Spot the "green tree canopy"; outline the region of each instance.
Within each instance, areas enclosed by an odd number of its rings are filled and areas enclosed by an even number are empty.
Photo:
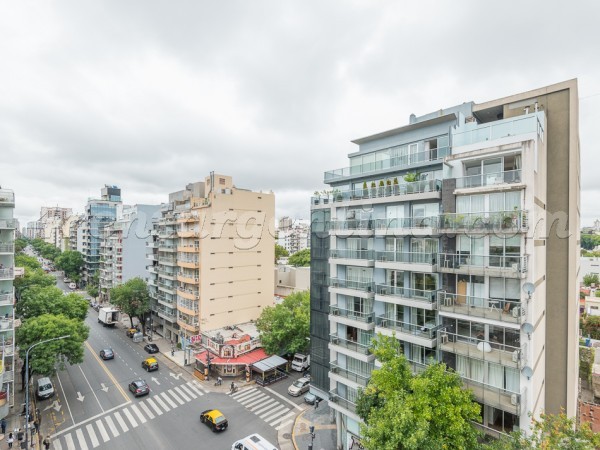
[[[480,406],[473,401],[472,392],[465,390],[458,374],[447,370],[443,363],[431,364],[421,373],[413,375],[395,337],[379,336],[373,340],[373,352],[382,365],[381,369],[374,370],[370,381],[365,389],[359,393],[356,410],[365,423],[361,427],[362,443],[366,449],[379,450],[404,450],[473,449],[480,448],[478,441],[479,432],[473,427],[471,421],[480,421]]]
[[[600,282],[600,278],[599,278],[598,274],[592,273],[588,274],[585,274],[583,278],[583,282],[585,286],[590,286],[595,283],[596,287]]]
[[[308,291],[302,291],[290,295],[284,299],[282,303],[271,307],[266,307],[256,322],[256,327],[260,334],[261,340],[263,347],[268,354],[277,354],[303,352],[308,348],[309,341],[310,321],[310,296]]]
[[[36,251],[43,257],[50,260],[54,261],[61,253],[60,249],[51,244],[46,242],[41,239],[35,239],[31,241],[31,244]]]
[[[600,245],[600,235],[590,234],[581,234],[581,245],[582,249],[589,250],[593,250],[596,246]]]
[[[15,252],[18,253],[22,252],[24,248],[28,245],[28,240],[23,238],[18,238],[16,239],[15,240]]]
[[[289,256],[289,252],[282,246],[278,244],[275,244],[275,263],[282,257],[284,257]]]
[[[133,317],[137,317],[145,331],[145,315],[150,310],[149,305],[149,295],[147,285],[141,278],[136,277],[110,290],[110,295],[111,303],[119,307],[122,312],[129,315],[132,328],[133,326]]]
[[[16,306],[17,314],[24,320],[26,320],[46,314],[54,314],[59,313],[67,317],[84,321],[88,311],[88,303],[81,295],[72,293],[65,295],[62,290],[54,286],[48,286],[44,287],[35,285],[24,291],[19,301]]]
[[[15,254],[15,266],[20,267],[26,267],[32,269],[41,269],[42,266],[36,257],[30,256],[23,253]]]
[[[56,284],[56,280],[53,276],[45,274],[43,270],[39,269],[31,269],[25,265],[24,276],[16,278],[13,283],[19,298],[21,294],[31,286],[39,286],[43,287],[48,286],[53,286]]]
[[[88,284],[86,288],[87,293],[92,297],[95,299],[98,297],[99,293],[99,289],[97,285],[92,284]]]
[[[582,324],[582,335],[585,337],[590,337],[593,339],[600,339],[600,316],[591,315],[587,315],[584,319],[581,320]]]
[[[23,353],[32,345],[44,340],[69,334],[69,338],[46,343],[38,346],[29,353],[29,362],[32,372],[42,375],[51,375],[55,373],[57,368],[61,369],[65,361],[71,364],[78,364],[83,362],[84,350],[83,346],[89,334],[89,328],[77,319],[70,319],[63,315],[45,314],[28,320],[16,329],[17,341]]]
[[[293,254],[289,257],[288,262],[291,266],[300,267],[310,266],[310,249],[307,248]]]
[[[68,250],[59,255],[55,261],[57,268],[64,271],[66,276],[72,279],[78,283],[80,279],[80,271],[84,264],[84,260],[81,252]]]

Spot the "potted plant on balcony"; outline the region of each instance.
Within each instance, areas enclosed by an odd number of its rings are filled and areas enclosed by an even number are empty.
[[[511,213],[503,213],[501,217],[501,225],[503,229],[509,228],[512,227],[513,223],[513,217]]]
[[[338,201],[336,202],[342,201],[342,194],[341,190],[337,189],[334,189],[332,192],[333,200],[334,202]]]
[[[328,204],[329,200],[330,191],[326,190],[323,190],[321,193],[323,198],[323,202],[324,204]]]
[[[417,182],[420,178],[420,174],[417,172],[410,172],[408,173],[407,173],[403,176],[404,180],[408,183],[407,186],[407,193],[413,193],[417,191],[416,187],[413,183]]]
[[[390,179],[387,179],[386,182],[386,196],[390,196],[391,194],[391,187],[392,183]]]
[[[371,184],[371,197],[375,197],[376,195],[376,185],[375,181],[372,181]]]
[[[313,201],[315,205],[318,205],[320,201],[320,192],[318,191],[314,191],[314,194]]]
[[[365,180],[363,183],[363,194],[362,192],[363,198],[364,198],[368,197],[368,188],[367,183]]]
[[[399,191],[399,186],[398,179],[396,176],[393,181],[393,191],[394,195],[398,195]]]

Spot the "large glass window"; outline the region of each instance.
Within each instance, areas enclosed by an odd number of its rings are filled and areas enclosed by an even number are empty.
[[[437,274],[420,273],[414,272],[412,274],[412,283],[414,291],[413,295],[420,297],[426,297],[430,291],[435,291],[437,288]]]

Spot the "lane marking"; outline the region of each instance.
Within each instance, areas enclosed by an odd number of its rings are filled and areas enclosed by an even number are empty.
[[[174,388],[168,391],[171,396],[181,405],[183,405],[186,403],[174,392]]]
[[[187,383],[187,384],[191,390],[193,390],[199,396],[205,395],[204,394],[204,392],[199,389],[195,386],[193,384]]]
[[[237,399],[236,399],[240,404],[245,405],[259,398],[264,397],[270,397],[266,394],[261,392],[257,392],[252,395],[246,397],[241,400]]]
[[[108,425],[110,430],[114,437],[118,437],[120,434],[118,430],[111,417],[109,416],[108,415],[105,419]]]
[[[76,450],[76,448],[72,437],[70,433],[65,436],[65,441],[68,450]]]
[[[178,387],[193,399],[195,399],[198,397],[193,390],[185,385],[181,385]]]
[[[96,423],[97,426],[101,436],[104,442],[108,442],[110,439],[110,438],[102,421],[101,420],[97,420]]]
[[[51,438],[55,438],[61,435],[82,425],[92,421],[100,417],[125,406],[132,402],[130,401],[112,408],[108,410],[104,413],[100,413],[96,415],[82,421],[76,424],[70,426],[52,435]]]
[[[270,409],[276,405],[282,405],[275,400],[276,399],[270,399],[272,400],[268,402],[263,406],[252,411],[253,413],[257,415],[262,413],[267,410]]]
[[[171,407],[170,409],[163,400],[157,395],[155,398],[156,402],[167,412],[170,411]]]
[[[263,387],[263,389],[264,389],[278,397],[291,405],[297,409],[301,411],[303,411],[303,408],[288,399],[282,395],[271,389],[267,387]]]
[[[82,369],[81,365],[77,366],[79,367],[82,374],[90,389],[102,411],[103,413],[104,411],[104,409],[100,403],[98,398],[95,392],[92,388],[91,385],[88,380]]]
[[[135,419],[128,409],[126,408],[125,407],[122,411],[132,425],[132,428],[136,428],[138,425],[137,421]]]
[[[258,416],[262,419],[267,422],[278,416],[279,416],[288,412],[290,410],[284,405],[280,405],[280,406],[272,410],[265,413],[261,416]]]
[[[153,409],[157,414],[158,415],[162,415],[163,413],[163,411],[154,403],[153,399],[148,398],[147,401]]]
[[[115,412],[114,415],[117,421],[121,427],[124,433],[129,431],[129,429],[119,412]]]
[[[98,447],[100,444],[95,433],[94,429],[92,424],[87,424],[86,427],[89,436],[92,443],[93,448]]]
[[[135,414],[138,418],[141,424],[146,423],[147,421],[145,417],[142,414],[139,408],[134,404],[133,403],[130,407],[131,409]],[[141,407],[141,402],[140,405]]]
[[[189,402],[191,399],[183,390],[178,387],[175,387],[174,390],[175,391],[183,398],[185,402]]]
[[[173,409],[177,408],[178,405],[174,402],[171,399],[167,394],[167,392],[163,392],[158,396],[162,396],[163,399],[169,403],[169,404],[172,408]]]
[[[122,395],[125,400],[129,403],[131,401],[122,388],[116,379],[108,369],[104,363],[94,351],[88,341],[84,341],[86,345],[94,357],[102,368]]]
[[[84,450],[88,450],[87,443],[86,443],[84,435],[81,429],[77,429],[75,432],[77,437],[79,448],[79,449]]]
[[[237,400],[252,394],[255,392],[257,392],[257,388],[251,388],[243,391],[239,391],[229,395],[233,398]]]
[[[155,418],[154,414],[151,412],[147,405],[143,402],[139,404],[139,406],[146,414],[150,419],[151,420]]]
[[[73,424],[75,424],[75,422],[69,405],[66,397],[66,393],[65,392],[61,381],[58,372],[56,374],[62,393],[63,391],[64,400],[68,410]]]
[[[53,444],[55,450],[62,450],[62,446],[60,442],[60,441],[57,440],[52,443],[52,446]]]

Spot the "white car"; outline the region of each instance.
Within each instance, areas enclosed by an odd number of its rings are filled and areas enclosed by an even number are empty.
[[[67,277],[64,277],[63,280],[64,283],[70,283],[71,280]]]
[[[77,285],[76,287],[76,283],[72,282],[69,284],[69,288],[72,289],[76,289]]]
[[[295,381],[288,389],[288,394],[293,395],[291,396],[297,397],[304,393],[308,391],[310,386],[310,379],[302,377]]]

